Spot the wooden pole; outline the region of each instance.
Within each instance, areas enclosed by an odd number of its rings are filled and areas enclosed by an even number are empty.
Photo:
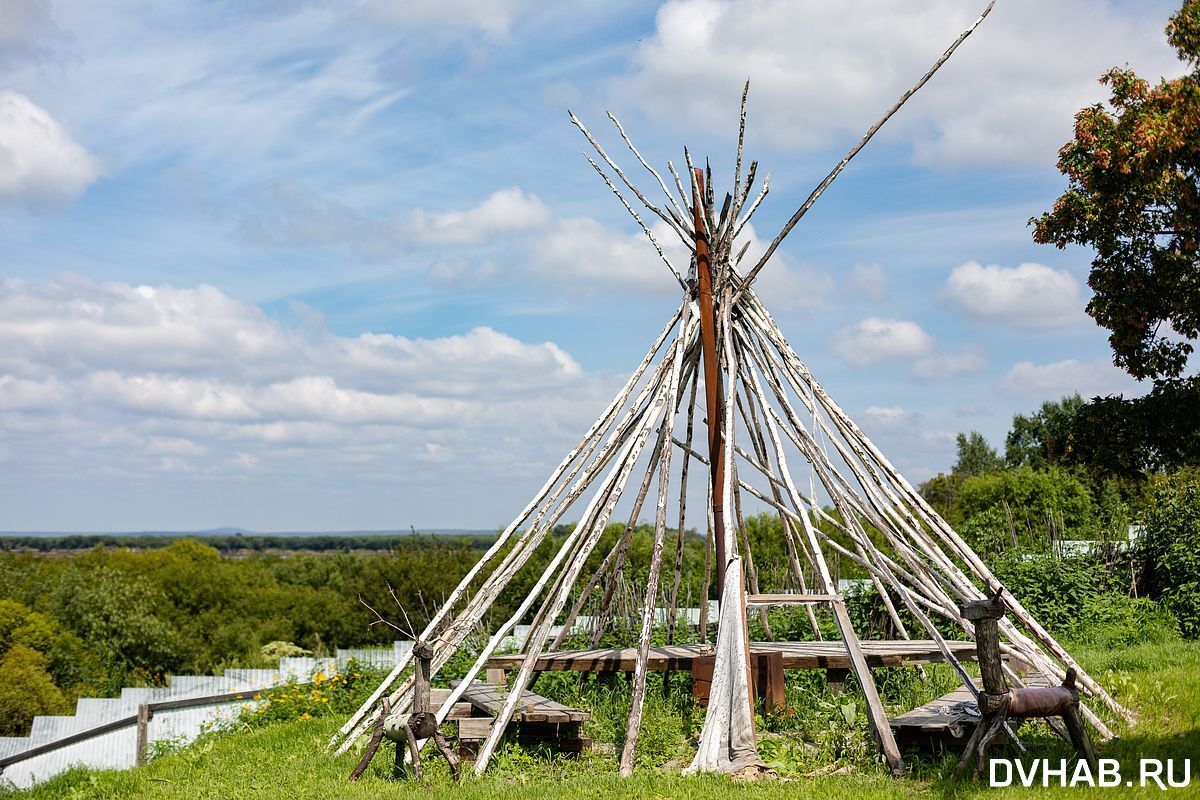
[[[878,131],[900,108],[909,98],[924,86],[933,75],[951,56],[962,42],[979,26],[992,10],[996,0],[991,0],[980,16],[958,37],[926,73],[875,123],[812,192],[775,238],[756,264],[747,274],[734,302],[738,301],[773,254],[780,244],[826,189],[838,176],[850,161],[871,139]]]
[[[144,766],[148,747],[148,727],[152,714],[149,705],[145,704],[138,705],[137,716],[137,729],[135,759],[135,766]]]
[[[655,607],[662,561],[666,528],[666,515],[671,463],[671,442],[676,409],[673,405],[667,411],[660,433],[661,451],[658,467],[658,493],[653,544],[640,630],[639,644],[633,682],[630,714],[627,721],[626,736],[620,760],[620,774],[624,777],[631,775],[634,767],[645,694],[650,643],[655,619]],[[675,354],[675,363],[672,370],[672,389],[677,387],[682,369],[683,349],[678,349]],[[685,309],[682,324],[686,327],[689,315]],[[651,464],[648,474],[652,473],[655,465]]]
[[[721,597],[727,557],[722,532],[724,528],[724,457],[723,448],[724,412],[716,340],[716,317],[713,298],[713,277],[704,214],[704,174],[702,169],[694,167],[693,205],[694,233],[697,273],[697,290],[702,341],[711,484],[711,501],[716,551],[716,594]]]

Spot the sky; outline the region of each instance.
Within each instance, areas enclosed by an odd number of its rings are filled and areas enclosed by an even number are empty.
[[[636,226],[582,157],[588,145],[567,117],[570,108],[615,155],[623,146],[604,113],[614,113],[651,164],[682,163],[684,149],[711,162],[718,187],[731,183],[741,85],[751,80],[745,150],[772,179],[749,236],[769,241],[819,180],[981,11],[983,0],[786,0],[538,3],[527,0],[256,0],[159,3],[147,0],[0,0],[0,531],[197,530],[231,525],[261,531],[502,527],[597,415],[678,304],[678,288]],[[1081,0],[999,0],[991,16],[852,163],[795,230],[757,281],[762,297],[816,377],[913,482],[950,469],[957,431],[981,430],[999,448],[1013,416],[1075,391],[1086,397],[1143,390],[1112,364],[1105,334],[1084,313],[1090,252],[1034,245],[1027,220],[1049,209],[1066,184],[1054,165],[1078,109],[1105,99],[1100,74],[1125,63],[1149,78],[1183,72],[1161,32],[1176,3]]]

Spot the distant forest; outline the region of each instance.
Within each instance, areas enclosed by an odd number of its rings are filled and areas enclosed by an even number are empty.
[[[441,541],[461,547],[484,550],[494,539],[494,535],[468,534],[372,533],[272,534],[223,534],[198,536],[194,534],[80,534],[58,535],[0,535],[0,551],[29,551],[46,552],[86,550],[96,547],[147,550],[167,547],[178,541],[194,539],[225,554],[241,551],[329,552],[388,551],[412,545],[415,541],[428,542]]]

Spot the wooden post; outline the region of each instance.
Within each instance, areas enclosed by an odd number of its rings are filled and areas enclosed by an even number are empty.
[[[1003,670],[1000,648],[999,621],[1005,614],[1006,608],[1000,589],[992,598],[966,603],[960,608],[964,618],[974,623],[977,658],[981,675],[981,680],[985,694],[998,696],[1009,693],[1009,687]]]
[[[845,683],[851,671],[845,668],[826,668],[826,680],[828,689],[831,694],[839,694],[843,692],[845,688]]]
[[[415,679],[412,711],[414,716],[430,712],[430,664],[433,654],[432,648],[426,643],[422,641],[414,643],[413,654],[415,665]]]
[[[152,713],[148,704],[139,704],[137,714],[137,729],[135,759],[135,766],[141,766],[145,764],[148,746],[148,725],[152,717]]]
[[[703,169],[695,168],[693,194],[694,237],[697,269],[697,297],[699,307],[704,370],[711,484],[711,499],[716,555],[716,594],[720,597],[723,591],[724,573],[727,561],[722,532],[724,528],[724,455],[723,450],[724,410],[722,402],[722,382],[716,349],[716,316],[714,307],[712,274],[709,243],[704,231],[703,208],[705,192]]]
[[[753,679],[756,695],[763,703],[764,711],[774,713],[782,711],[786,706],[785,671],[783,665],[783,653],[779,651],[753,655]]]

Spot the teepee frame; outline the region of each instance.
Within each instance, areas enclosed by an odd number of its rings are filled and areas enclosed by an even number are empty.
[[[419,637],[433,646],[431,673],[435,675],[481,622],[492,604],[568,511],[583,503],[577,522],[512,615],[493,631],[466,675],[436,713],[440,723],[518,623],[534,614],[513,686],[474,763],[477,774],[486,769],[560,617],[564,625],[548,649],[559,649],[588,598],[604,586],[596,639],[609,618],[632,533],[657,476],[653,542],[620,772],[633,770],[645,692],[651,634],[661,593],[676,450],[681,453],[677,491],[678,521],[668,605],[668,637],[675,636],[690,464],[695,462],[710,475],[705,512],[709,540],[701,613],[701,635],[707,634],[708,581],[714,577],[720,605],[712,695],[693,770],[733,771],[757,764],[749,674],[747,609],[777,604],[802,605],[817,640],[821,638],[814,607],[828,606],[866,700],[869,724],[891,769],[899,774],[904,766],[857,635],[825,558],[829,551],[864,568],[900,637],[910,638],[896,601],[913,617],[973,694],[977,688],[933,620],[948,620],[970,638],[974,628],[959,615],[959,604],[989,596],[1004,588],[987,566],[904,478],[817,382],[787,341],[752,285],[778,246],[841,171],[903,103],[925,84],[991,11],[991,4],[821,181],[748,272],[738,269],[748,248],[739,237],[769,191],[769,174],[751,200],[758,164],[752,161],[742,178],[748,81],[742,99],[733,188],[717,209],[710,170],[696,166],[685,148],[687,184],[668,161],[674,192],[634,145],[615,116],[608,115],[626,148],[655,181],[667,201],[657,206],[634,184],[580,120],[569,114],[605,166],[585,157],[643,231],[684,292],[682,301],[625,384],[541,488],[456,587]],[[1057,682],[1073,668],[1083,692],[1132,722],[1132,715],[1091,678],[1014,597],[1004,592],[1012,617],[1001,622],[1002,653],[1032,672]],[[776,511],[781,521],[794,595],[762,595],[740,512],[743,492]],[[414,680],[405,657],[329,743],[342,753],[379,718],[385,698],[401,714],[412,704]],[[581,574],[636,470],[641,477],[624,532],[591,577]],[[691,256],[690,270],[681,272],[624,192],[664,223]],[[703,401],[707,454],[694,447],[699,396]],[[1102,737],[1113,735],[1091,708],[1080,707]],[[798,483],[792,463],[808,465],[807,486]],[[1009,680],[1020,687],[1025,681],[1006,666]]]

